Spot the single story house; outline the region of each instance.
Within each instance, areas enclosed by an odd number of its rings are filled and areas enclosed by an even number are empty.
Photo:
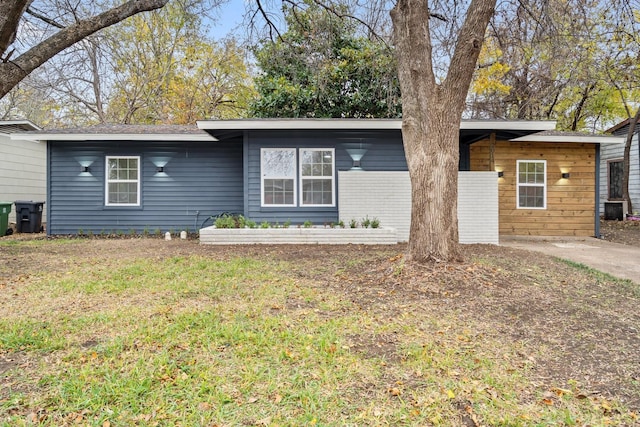
[[[210,217],[225,212],[239,213],[257,222],[302,224],[305,220],[320,225],[367,217],[380,219],[381,225],[397,228],[399,240],[407,240],[410,217],[410,184],[402,141],[400,120],[376,119],[240,119],[199,121],[196,126],[112,126],[31,132],[28,138],[48,141],[48,191],[47,206],[49,234],[176,231],[184,229],[194,231],[211,224]],[[460,241],[498,243],[498,233],[537,235],[598,235],[597,209],[600,143],[621,142],[620,138],[548,133],[556,123],[540,121],[463,121],[460,131],[459,202]]]
[[[623,162],[624,154],[624,144],[607,144],[602,147],[601,153],[600,176],[601,181],[599,210],[601,215],[605,215],[605,205],[611,205],[620,204],[619,210],[623,217],[625,213],[632,213],[627,211],[627,204],[623,202],[622,187],[622,183],[624,168]],[[634,210],[640,211],[640,146],[638,140],[640,133],[640,123],[636,125],[630,152],[629,193]],[[627,119],[610,128],[605,132],[626,139],[631,120]]]
[[[13,202],[21,200],[44,202],[46,198],[46,141],[35,141],[30,139],[12,138],[11,135],[31,131],[36,131],[40,128],[28,120],[10,120],[0,122],[0,202]],[[9,217],[9,223],[15,222],[15,206],[13,206]],[[43,212],[43,221],[46,222],[46,216]]]

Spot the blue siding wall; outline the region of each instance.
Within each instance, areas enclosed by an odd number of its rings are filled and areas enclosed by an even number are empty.
[[[357,132],[335,131],[250,131],[248,135],[247,161],[248,171],[246,184],[247,200],[246,216],[257,222],[283,223],[289,220],[294,224],[299,224],[309,220],[318,225],[338,221],[338,207],[261,207],[260,148],[335,148],[336,170],[350,170],[353,162],[343,147],[343,143],[365,143],[371,146],[361,162],[361,166],[364,170],[379,171],[407,171],[407,166],[400,131]],[[337,173],[335,174],[335,188],[337,192]]]
[[[97,233],[128,232],[134,230],[139,233],[147,230],[152,233],[158,228],[163,232],[185,230],[196,231],[209,216],[224,212],[243,212],[243,156],[242,139],[228,142],[198,142],[194,143],[178,142],[151,142],[113,141],[69,142],[49,141],[49,190],[47,207],[49,214],[47,227],[50,234],[74,234],[80,231]],[[121,156],[141,156],[141,207],[121,207],[105,206],[105,156]],[[166,163],[164,174],[157,174],[156,169],[157,165]],[[89,164],[89,173],[81,173],[81,165]]]

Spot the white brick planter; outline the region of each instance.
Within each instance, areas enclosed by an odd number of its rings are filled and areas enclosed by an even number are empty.
[[[216,228],[212,226],[200,229],[200,244],[209,244],[225,245],[238,244],[398,244],[398,239],[394,228],[323,228],[319,227],[303,228],[253,228],[236,229]]]

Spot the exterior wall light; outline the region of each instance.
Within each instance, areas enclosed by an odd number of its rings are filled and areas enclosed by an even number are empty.
[[[163,173],[164,171],[164,166],[159,166],[158,168],[157,166],[156,172],[159,173]]]
[[[81,166],[81,172],[86,173],[90,172],[89,171],[89,166]]]
[[[565,172],[561,174],[561,177],[564,179],[569,179],[570,177],[570,173],[566,172]]]
[[[502,171],[498,171],[498,178],[503,178],[504,176],[504,172]]]

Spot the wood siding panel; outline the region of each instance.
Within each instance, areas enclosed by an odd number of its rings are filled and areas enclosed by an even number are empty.
[[[494,156],[496,170],[504,171],[504,177],[499,179],[499,224],[500,233],[506,235],[592,236],[594,232],[595,186],[595,172],[596,150],[593,144],[566,143],[560,144],[536,143],[516,143],[498,140],[495,147]],[[517,160],[547,160],[547,209],[518,209],[516,197],[517,186],[516,167]],[[471,162],[471,170],[477,171],[489,170],[489,141],[482,141],[472,145],[470,150]],[[570,179],[561,179],[563,170],[571,174]]]
[[[79,231],[96,233],[156,231],[185,230],[196,231],[210,216],[225,212],[243,212],[242,142],[216,143],[105,142],[84,143],[68,142],[51,142],[50,159],[51,167],[49,205],[51,212],[49,233],[54,234],[73,234]],[[141,155],[142,178],[141,187],[141,207],[105,206],[105,156]],[[166,162],[165,175],[156,174],[156,162]],[[89,174],[80,172],[81,162],[91,162]]]

